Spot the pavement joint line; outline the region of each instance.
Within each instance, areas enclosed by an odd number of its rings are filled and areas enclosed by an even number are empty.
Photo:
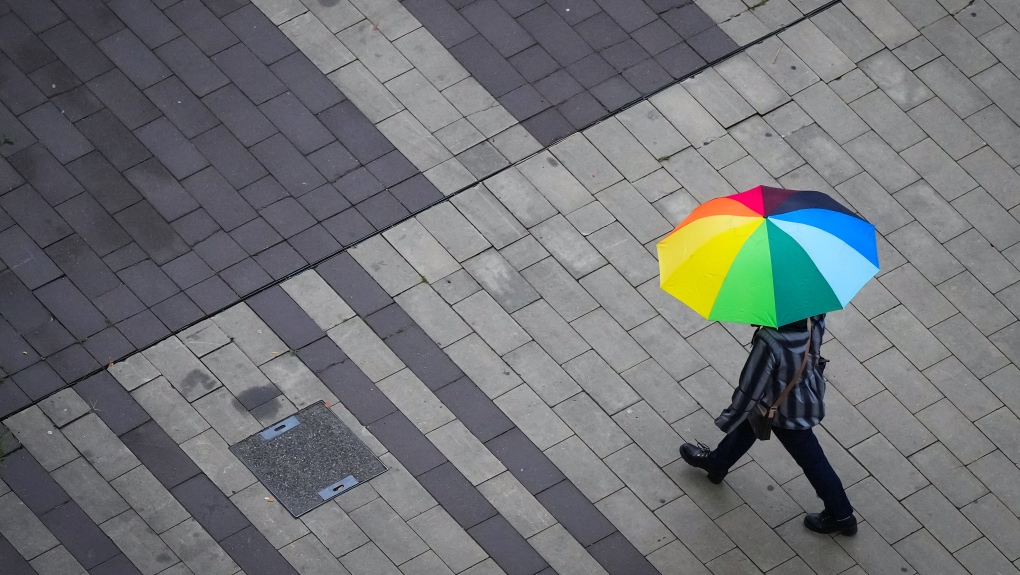
[[[208,313],[149,345],[146,350],[230,308],[309,270],[313,269],[332,258],[344,253],[370,239],[400,225],[426,211],[450,200],[456,196],[481,184],[489,179],[542,153],[574,134],[582,132],[640,103],[737,55],[839,4],[843,4],[843,0],[831,0],[825,4],[751,42],[747,43],[650,93],[640,97],[626,104],[570,134],[551,143],[509,165],[502,168],[431,203],[383,228],[372,232],[344,247],[263,286],[241,297],[237,301]],[[100,373],[111,365],[119,363],[144,350],[135,350],[37,399],[22,408],[19,412],[34,406],[60,391],[70,388]],[[4,455],[21,449],[21,445]]]

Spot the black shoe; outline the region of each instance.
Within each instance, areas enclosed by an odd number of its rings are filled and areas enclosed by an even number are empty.
[[[684,443],[680,449],[680,453],[684,461],[690,466],[703,469],[708,472],[708,478],[712,483],[717,484],[722,483],[725,473],[720,473],[716,471],[709,461],[709,457],[711,450],[706,446],[700,442],[696,445],[689,443]]]
[[[856,534],[858,530],[857,521],[856,517],[852,514],[848,517],[837,520],[832,518],[826,510],[819,513],[807,514],[804,519],[804,524],[810,530],[817,533],[828,534],[838,532],[846,536],[851,536]]]

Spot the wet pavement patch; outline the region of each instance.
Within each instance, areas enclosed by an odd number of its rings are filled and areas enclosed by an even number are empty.
[[[339,417],[320,401],[230,447],[231,452],[239,458],[286,508],[296,517],[308,512],[329,500],[352,489],[386,471],[386,467]]]

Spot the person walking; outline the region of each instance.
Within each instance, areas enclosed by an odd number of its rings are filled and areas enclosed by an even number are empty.
[[[825,383],[823,373],[826,360],[818,354],[825,331],[825,313],[775,328],[759,326],[752,339],[752,349],[740,375],[739,384],[732,397],[732,402],[714,422],[726,435],[714,451],[703,444],[684,443],[680,449],[681,457],[689,465],[707,471],[709,480],[718,485],[730,469],[751,447],[757,438],[756,432],[748,418],[759,405],[772,406],[779,400],[771,430],[800,467],[824,505],[821,513],[810,513],[805,516],[804,525],[812,531],[825,534],[837,532],[849,536],[857,533],[857,520],[841,481],[832,467],[812,430],[823,419]]]

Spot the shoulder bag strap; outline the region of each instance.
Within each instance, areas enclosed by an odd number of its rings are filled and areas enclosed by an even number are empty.
[[[813,336],[813,330],[811,318],[807,318],[807,323],[808,339],[804,359],[793,377],[780,395],[771,407],[770,412],[775,410],[781,405],[793,388],[799,381],[806,367],[810,353]]]

